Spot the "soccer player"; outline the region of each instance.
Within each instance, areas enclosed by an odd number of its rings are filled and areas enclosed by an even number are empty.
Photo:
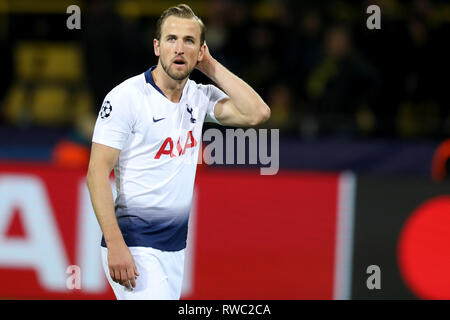
[[[180,299],[188,221],[203,123],[207,121],[229,126],[252,126],[265,122],[270,116],[270,109],[258,94],[247,84],[228,70],[212,57],[205,42],[205,26],[187,5],[181,4],[163,11],[158,21],[156,37],[153,41],[155,54],[159,62],[144,73],[128,79],[111,90],[106,96],[95,125],[87,181],[94,210],[103,233],[101,248],[105,273],[117,299]],[[201,71],[223,90],[211,85],[200,85],[189,79],[189,75],[196,68]],[[113,167],[115,171],[117,197],[114,203],[109,177]]]

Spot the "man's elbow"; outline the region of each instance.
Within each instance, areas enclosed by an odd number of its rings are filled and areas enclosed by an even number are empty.
[[[94,183],[94,182],[98,176],[98,172],[97,168],[90,163],[86,176],[86,182],[88,189],[90,189]]]
[[[265,104],[263,110],[263,116],[261,124],[262,123],[263,123],[269,120],[271,116],[271,111],[269,107]]]
[[[269,120],[269,119],[271,115],[271,111],[269,107],[265,104],[263,104],[259,109],[258,113],[254,115],[250,121],[250,125],[252,126],[256,126],[264,123]]]
[[[86,176],[86,184],[89,189],[90,187],[90,186],[92,183],[92,170],[90,169],[89,168]]]

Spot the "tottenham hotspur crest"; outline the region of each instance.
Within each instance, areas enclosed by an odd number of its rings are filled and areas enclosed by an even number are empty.
[[[187,104],[186,103],[187,109],[188,114],[189,112],[191,119],[190,117],[190,122],[193,123],[197,122],[196,121],[196,120],[193,115],[193,113],[192,115],[193,109],[188,107],[190,106]]]
[[[101,119],[105,119],[109,117],[112,111],[112,107],[109,101],[105,101],[102,106],[100,111],[100,115]]]

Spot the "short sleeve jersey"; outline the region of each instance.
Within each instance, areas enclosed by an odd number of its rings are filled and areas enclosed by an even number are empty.
[[[119,158],[114,168],[117,193],[115,204],[115,213],[127,246],[145,246],[167,251],[177,251],[186,247],[187,227],[192,198],[198,155],[201,144],[202,127],[204,122],[215,122],[220,124],[214,116],[214,109],[217,102],[228,96],[214,85],[203,85],[188,79],[178,103],[171,102],[154,83],[151,72],[154,66],[144,73],[128,79],[116,87],[107,94],[100,109],[95,127],[92,141],[104,145],[120,150]],[[106,246],[103,238],[102,245]]]

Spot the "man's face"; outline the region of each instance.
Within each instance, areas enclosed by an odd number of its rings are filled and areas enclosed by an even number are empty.
[[[181,18],[174,16],[169,16],[164,22],[161,28],[161,37],[159,41],[155,39],[154,44],[155,55],[159,57],[162,66],[166,73],[174,80],[183,80],[189,76],[196,66],[197,61],[201,60],[204,50],[201,50],[200,39],[201,32],[199,23],[194,19]]]

